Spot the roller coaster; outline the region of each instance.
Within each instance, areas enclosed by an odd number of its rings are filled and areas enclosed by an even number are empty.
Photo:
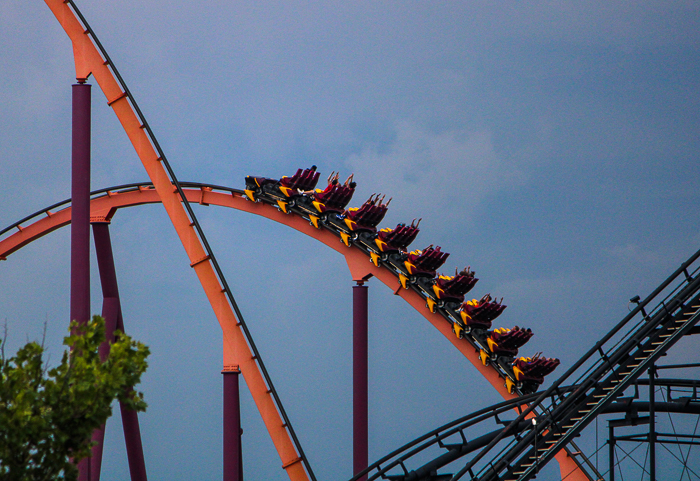
[[[358,207],[349,207],[356,185],[351,175],[344,183],[334,171],[328,178],[326,188],[316,188],[321,174],[314,165],[285,177],[245,177],[242,189],[179,180],[129,89],[73,0],[45,0],[72,41],[79,84],[93,75],[123,126],[147,172],[151,182],[115,186],[90,192],[88,213],[95,228],[96,248],[111,258],[107,226],[120,208],[161,202],[172,221],[224,333],[224,365],[241,370],[290,480],[316,479],[224,275],[191,204],[222,206],[258,215],[288,226],[325,244],[345,257],[353,280],[362,283],[373,277],[385,284],[420,313],[461,352],[504,398],[504,402],[475,412],[424,435],[360,471],[353,479],[419,480],[468,479],[483,481],[533,479],[554,457],[559,461],[562,479],[604,479],[599,470],[574,441],[601,415],[624,412],[629,426],[640,412],[678,412],[700,414],[696,382],[649,378],[649,400],[640,402],[638,393],[643,374],[656,371],[658,361],[683,337],[697,333],[700,316],[700,281],[697,252],[644,300],[636,299],[634,309],[545,391],[537,392],[545,377],[556,369],[560,361],[540,355],[519,358],[519,350],[529,341],[533,332],[522,327],[492,329],[492,324],[507,306],[488,295],[470,301],[465,297],[479,281],[469,267],[448,276],[437,273],[449,255],[436,245],[409,251],[420,230],[420,220],[379,229],[391,201],[376,193]],[[0,231],[0,261],[37,239],[73,222],[78,211],[78,201],[69,199],[37,211]],[[105,305],[116,298],[116,278],[102,276]],[[653,392],[661,385],[668,389],[669,401],[656,403]],[[669,392],[690,389],[690,395],[671,401]],[[517,414],[513,420],[503,421],[509,412]],[[497,427],[484,431],[484,425],[495,422]],[[662,441],[650,434],[651,446]],[[695,431],[686,442],[696,444]],[[611,454],[610,480],[615,472]],[[448,466],[454,473],[437,473]],[[98,230],[103,239],[98,246]],[[614,446],[614,434],[608,444]]]
[[[487,297],[464,302],[464,295],[478,280],[468,268],[451,276],[435,277],[437,269],[449,255],[433,247],[408,253],[404,249],[418,234],[419,228],[414,224],[376,231],[375,226],[359,223],[321,206],[326,212],[309,213],[311,202],[306,195],[296,195],[291,199],[267,198],[266,205],[277,207],[273,210],[249,203],[245,200],[259,201],[265,197],[250,189],[241,190],[219,186],[182,182],[181,186],[188,201],[206,205],[219,205],[259,214],[294,227],[329,244],[342,253],[347,253],[339,244],[355,247],[369,258],[376,269],[382,269],[381,280],[392,287],[398,287],[398,283],[385,275],[386,270],[397,279],[401,287],[418,295],[430,314],[439,314],[447,323],[457,340],[464,340],[469,346],[463,352],[477,352],[480,364],[492,369],[510,394],[519,395],[533,391],[558,364],[558,360],[541,357],[515,359],[519,348],[532,337],[531,331],[520,327],[489,330],[493,320],[507,307]],[[6,239],[0,255],[5,257],[30,242],[70,222],[70,199],[41,210],[0,231],[0,236],[16,229],[16,234]],[[143,183],[111,187],[92,193],[91,216],[93,222],[110,222],[119,208],[161,201],[151,183]],[[358,212],[356,219],[373,206],[371,199],[352,213]],[[286,216],[293,212],[315,229],[324,231],[317,233],[293,217]],[[372,273],[367,272],[358,278],[363,279]],[[358,262],[356,256],[347,262]],[[304,201],[308,206],[299,208]]]

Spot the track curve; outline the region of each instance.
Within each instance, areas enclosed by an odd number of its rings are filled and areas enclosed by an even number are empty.
[[[498,365],[482,363],[478,348],[454,335],[451,325],[439,311],[433,312],[427,307],[425,299],[412,289],[404,289],[394,272],[372,263],[364,252],[353,246],[346,246],[332,230],[315,228],[309,221],[297,215],[286,214],[268,204],[252,202],[248,200],[243,190],[216,185],[188,182],[182,182],[183,192],[189,202],[207,206],[214,205],[231,208],[261,216],[292,228],[309,236],[333,249],[345,257],[353,280],[363,280],[374,276],[412,306],[457,348],[506,400],[514,401],[514,407],[523,403],[517,401],[520,393],[508,391],[504,377],[513,374],[497,370]],[[7,236],[0,240],[0,259],[4,259],[24,246],[60,228],[70,224],[71,218],[70,198],[32,214],[0,231],[0,237]],[[91,222],[109,222],[120,208],[149,204],[160,203],[161,199],[151,183],[139,183],[115,186],[91,192],[90,214]],[[565,450],[556,456],[563,470],[569,473],[578,470],[577,464]]]
[[[500,433],[509,422],[502,419],[523,403],[534,401],[542,392],[527,395],[517,400],[509,400],[486,407],[441,426],[417,438],[379,459],[362,472],[354,476],[350,481],[357,481],[367,476],[368,481],[380,479],[400,479],[404,481],[413,481],[431,479],[439,469],[484,447]],[[650,402],[638,400],[638,386],[648,386],[648,379],[639,379],[632,387],[636,392],[636,398],[627,397],[606,407],[601,414],[630,413],[648,413],[650,409]],[[700,399],[696,396],[672,401],[658,402],[654,403],[654,412],[700,415]],[[655,385],[666,389],[681,388],[690,388],[697,392],[700,382],[696,380],[676,379],[656,379]],[[509,435],[515,437],[520,436],[532,427],[531,422],[523,420]],[[440,454],[426,463],[424,453],[432,449]],[[559,394],[569,393],[577,389],[577,385],[560,387]],[[420,464],[413,469],[407,465],[415,458]],[[474,436],[470,435],[469,429],[478,433]],[[483,428],[487,424],[492,427]]]
[[[153,184],[153,189],[139,188],[133,204],[156,202],[162,203],[177,233],[222,329],[224,341],[224,365],[237,366],[243,375],[287,474],[293,480],[315,479],[313,473],[260,356],[224,275],[190,204],[190,193],[185,192],[150,126],[113,62],[73,0],[44,0],[72,42],[77,81],[83,84],[91,75],[95,78],[106,98],[108,106],[113,109]],[[230,190],[228,195],[202,187],[195,195],[195,201],[205,204],[216,202],[270,218],[308,234],[311,228],[300,217],[290,216],[285,219],[282,214],[265,211],[260,207],[243,208],[241,196]],[[501,382],[499,373],[475,360],[472,346],[450,336],[451,328],[437,312],[421,313],[462,353],[507,400],[515,396]],[[25,234],[18,225],[17,243],[9,242],[6,250],[0,251],[0,259],[36,238],[67,223],[69,214],[64,209],[30,226]],[[354,280],[373,275],[390,287],[395,281],[387,270],[369,266],[360,252],[350,249],[343,252]],[[91,214],[95,220],[108,221],[125,198],[108,194],[91,201]],[[425,301],[411,289],[397,289],[397,293],[420,312]],[[340,251],[328,233],[318,233],[318,240]],[[571,459],[558,457],[561,464],[576,464]]]
[[[208,184],[182,182],[183,190],[189,202],[205,205],[214,205],[231,208],[261,216],[292,228],[309,236],[326,245],[345,257],[353,280],[362,280],[374,276],[411,305],[458,349],[505,399],[515,399],[519,397],[517,392],[509,393],[505,385],[504,373],[498,371],[490,364],[484,365],[474,347],[455,336],[449,323],[438,312],[432,312],[427,308],[425,299],[411,289],[403,289],[397,277],[388,269],[372,264],[366,254],[357,248],[344,245],[338,237],[329,230],[316,228],[300,216],[286,214],[266,204],[249,202],[243,190]],[[0,259],[5,258],[31,242],[69,224],[71,220],[70,200],[66,200],[39,211],[0,231],[0,236],[6,235],[13,230],[17,230],[0,241]],[[159,195],[150,183],[140,183],[110,187],[92,192],[90,216],[92,222],[109,222],[120,208],[161,202]]]

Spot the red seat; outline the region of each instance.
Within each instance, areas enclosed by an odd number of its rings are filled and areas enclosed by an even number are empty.
[[[457,302],[463,302],[465,294],[471,290],[478,280],[470,269],[467,268],[460,272],[456,271],[454,276],[446,276],[440,275],[435,281],[433,289],[438,299],[451,299]]]
[[[296,173],[290,177],[285,176],[278,180],[269,178],[261,177],[247,176],[245,180],[247,188],[253,190],[268,185],[284,187],[288,189],[296,189],[300,191],[305,191],[313,189],[316,185],[320,175],[316,170],[315,165],[307,169],[298,169]]]
[[[418,227],[420,220],[414,225],[415,220],[409,227],[404,224],[399,224],[393,229],[386,228],[379,231],[377,238],[377,243],[382,252],[394,252],[400,250],[405,250],[407,246],[411,244],[415,239],[420,230]]]
[[[466,313],[466,315],[475,321],[479,321],[484,323],[488,322],[489,323],[499,316],[507,306],[497,302],[486,301],[473,299],[473,300],[466,302],[462,305],[461,310]]]
[[[522,357],[515,360],[513,364],[514,368],[514,372],[518,381],[530,381],[541,385],[544,380],[544,377],[554,371],[560,363],[559,359],[542,357],[538,354],[534,356],[526,358]]]
[[[441,252],[439,245],[435,248],[431,245],[423,250],[418,250],[410,252],[405,263],[410,275],[418,274],[421,275],[428,275],[435,276],[438,268],[443,265],[450,253]]]
[[[314,165],[311,169],[298,169],[294,176],[290,177],[284,177],[280,180],[280,184],[286,187],[293,188],[303,191],[312,190],[317,184],[320,174],[316,169]]]
[[[349,219],[357,225],[353,227],[353,230],[363,229],[370,230],[374,230],[375,228],[384,217],[387,211],[389,202],[385,204],[382,203],[383,197],[380,201],[379,195],[373,195],[359,208],[353,208],[346,211],[345,214],[346,218]]]
[[[343,211],[351,199],[355,189],[353,183],[348,186],[336,184],[332,185],[322,192],[318,192],[313,194],[315,200],[324,204],[326,210]]]
[[[333,180],[322,192],[318,190],[312,194],[314,199],[319,202],[326,203],[327,199],[331,197],[335,191],[339,188],[337,180]]]
[[[491,331],[488,334],[487,342],[491,351],[498,355],[508,355],[513,356],[517,355],[518,349],[530,340],[533,334],[531,330],[516,326],[512,329],[502,328]]]

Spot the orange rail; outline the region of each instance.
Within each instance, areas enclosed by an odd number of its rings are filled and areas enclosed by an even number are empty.
[[[155,188],[159,202],[163,204],[182,243],[223,331],[224,345],[224,364],[239,366],[288,475],[293,481],[309,479],[301,457],[280,414],[259,366],[234,311],[233,300],[223,287],[214,265],[194,227],[196,220],[191,219],[180,195],[181,190],[171,170],[165,168],[166,160],[138,109],[129,97],[126,87],[98,48],[98,41],[92,34],[88,25],[80,20],[70,0],[44,0],[72,41],[77,80],[84,81],[92,74],[123,127]],[[471,348],[451,335],[451,329],[441,318],[439,314],[422,312],[425,317],[458,348],[506,399],[513,397],[502,385],[497,374],[482,364]],[[386,270],[368,264],[366,257],[357,249],[349,249],[344,253],[353,278],[358,280],[373,275],[391,287],[396,283],[395,277]],[[425,301],[412,290],[399,289],[397,293],[421,313]],[[294,224],[308,224],[296,216],[288,216],[286,221],[274,219],[306,233],[311,227]],[[337,238],[322,230],[318,239],[339,251]],[[261,207],[252,207],[248,211],[258,214]],[[564,464],[576,463],[567,457]],[[562,473],[566,469],[560,458]],[[568,466],[565,473],[569,473],[573,470]],[[6,255],[0,252],[0,260]]]
[[[355,247],[347,247],[329,230],[315,228],[300,216],[284,214],[273,207],[262,203],[254,203],[247,200],[242,195],[217,192],[205,189],[182,189],[190,202],[228,207],[258,215],[288,226],[325,244],[345,257],[353,280],[362,280],[374,276],[411,305],[443,334],[474,366],[505,399],[514,399],[518,395],[508,393],[503,380],[496,371],[482,363],[477,352],[467,343],[455,336],[450,326],[440,314],[430,312],[424,299],[414,291],[409,289],[399,289],[400,283],[396,276],[386,268],[375,266],[361,250]],[[70,223],[71,217],[71,208],[67,207],[24,227],[0,242],[0,257],[6,257],[23,246],[44,235]],[[93,221],[111,220],[118,208],[162,202],[155,189],[140,189],[123,192],[113,192],[108,195],[92,199],[90,216]]]
[[[194,203],[227,207],[261,216],[288,226],[325,244],[345,257],[353,280],[362,280],[371,275],[378,279],[412,306],[442,333],[472,364],[505,399],[514,399],[517,395],[509,393],[503,380],[496,371],[482,364],[478,353],[467,343],[456,338],[449,325],[439,314],[430,312],[422,298],[415,291],[408,289],[399,289],[400,283],[394,274],[385,268],[375,266],[359,248],[346,246],[330,231],[323,229],[316,229],[300,216],[285,214],[267,204],[249,202],[243,194],[217,192],[208,187],[204,186],[197,189],[183,188],[187,200]],[[68,225],[71,220],[71,208],[67,207],[20,228],[15,233],[0,241],[0,258],[6,257],[31,242],[61,227]],[[91,220],[96,221],[110,221],[120,208],[161,202],[156,190],[149,188],[140,188],[123,192],[110,192],[106,195],[91,199]],[[563,478],[582,481],[587,479],[576,463],[565,451],[561,451],[557,456]]]
[[[156,140],[149,136],[127,93],[116,77],[107,60],[98,50],[87,26],[82,23],[69,3],[62,0],[45,0],[72,42],[76,69],[76,78],[82,82],[92,74],[105,95],[108,104],[114,111],[137,153],[182,243],[223,331],[225,365],[238,365],[252,394],[257,407],[281,459],[283,467],[292,481],[300,481],[309,479],[286,424],[283,420],[244,334],[240,323],[234,314],[233,307],[198,236],[177,192],[177,187],[172,182],[154,146]]]

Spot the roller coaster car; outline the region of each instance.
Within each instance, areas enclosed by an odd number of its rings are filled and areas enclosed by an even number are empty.
[[[395,229],[385,228],[381,229],[377,234],[375,242],[380,252],[385,253],[394,253],[405,250],[415,239],[419,231],[420,218],[414,226],[415,220],[408,226],[402,223],[398,224]]]
[[[376,227],[386,214],[391,198],[385,205],[383,202],[384,196],[380,199],[378,194],[371,196],[361,207],[348,209],[345,213],[344,222],[349,230],[354,232],[363,231],[376,232]]]
[[[296,173],[290,177],[285,176],[278,180],[269,178],[249,176],[245,177],[245,182],[246,186],[245,193],[251,200],[255,200],[255,196],[261,194],[266,194],[270,196],[275,200],[283,200],[310,190],[314,189],[318,181],[320,173],[316,171],[315,165],[308,169],[298,169]]]
[[[545,358],[539,353],[532,357],[521,357],[515,360],[513,364],[513,371],[517,381],[522,382],[524,387],[528,385],[527,391],[532,391],[536,390],[538,386],[544,382],[544,377],[554,371],[561,362],[555,358]]]
[[[464,325],[470,327],[478,329],[490,329],[492,321],[500,315],[507,306],[502,304],[502,301],[492,301],[491,297],[488,293],[481,300],[473,299],[462,304],[461,308],[459,311]]]
[[[473,272],[468,267],[459,272],[455,270],[455,276],[447,276],[439,275],[432,287],[437,299],[449,302],[462,303],[464,300],[464,295],[472,289],[478,280]]]
[[[437,269],[444,264],[449,254],[441,251],[439,245],[435,248],[431,245],[424,250],[415,250],[409,253],[404,263],[407,273],[412,276],[431,277],[435,277]]]
[[[319,192],[317,189],[317,192],[313,194],[313,203],[319,213],[334,212],[339,214],[343,212],[345,208],[353,196],[356,184],[352,182],[348,185],[337,185],[332,188]]]
[[[352,175],[346,180],[344,184],[340,184],[338,178],[338,174],[332,173],[328,180],[328,185],[324,190],[318,189],[314,191],[306,191],[302,193],[307,194],[298,198],[297,205],[300,209],[315,217],[321,214],[333,213],[342,215],[354,192],[356,184],[352,179]]]
[[[496,329],[488,332],[488,336],[486,340],[489,348],[496,356],[509,356],[513,357],[517,355],[519,348],[529,341],[533,334],[531,330],[515,326],[513,329],[503,328]]]

